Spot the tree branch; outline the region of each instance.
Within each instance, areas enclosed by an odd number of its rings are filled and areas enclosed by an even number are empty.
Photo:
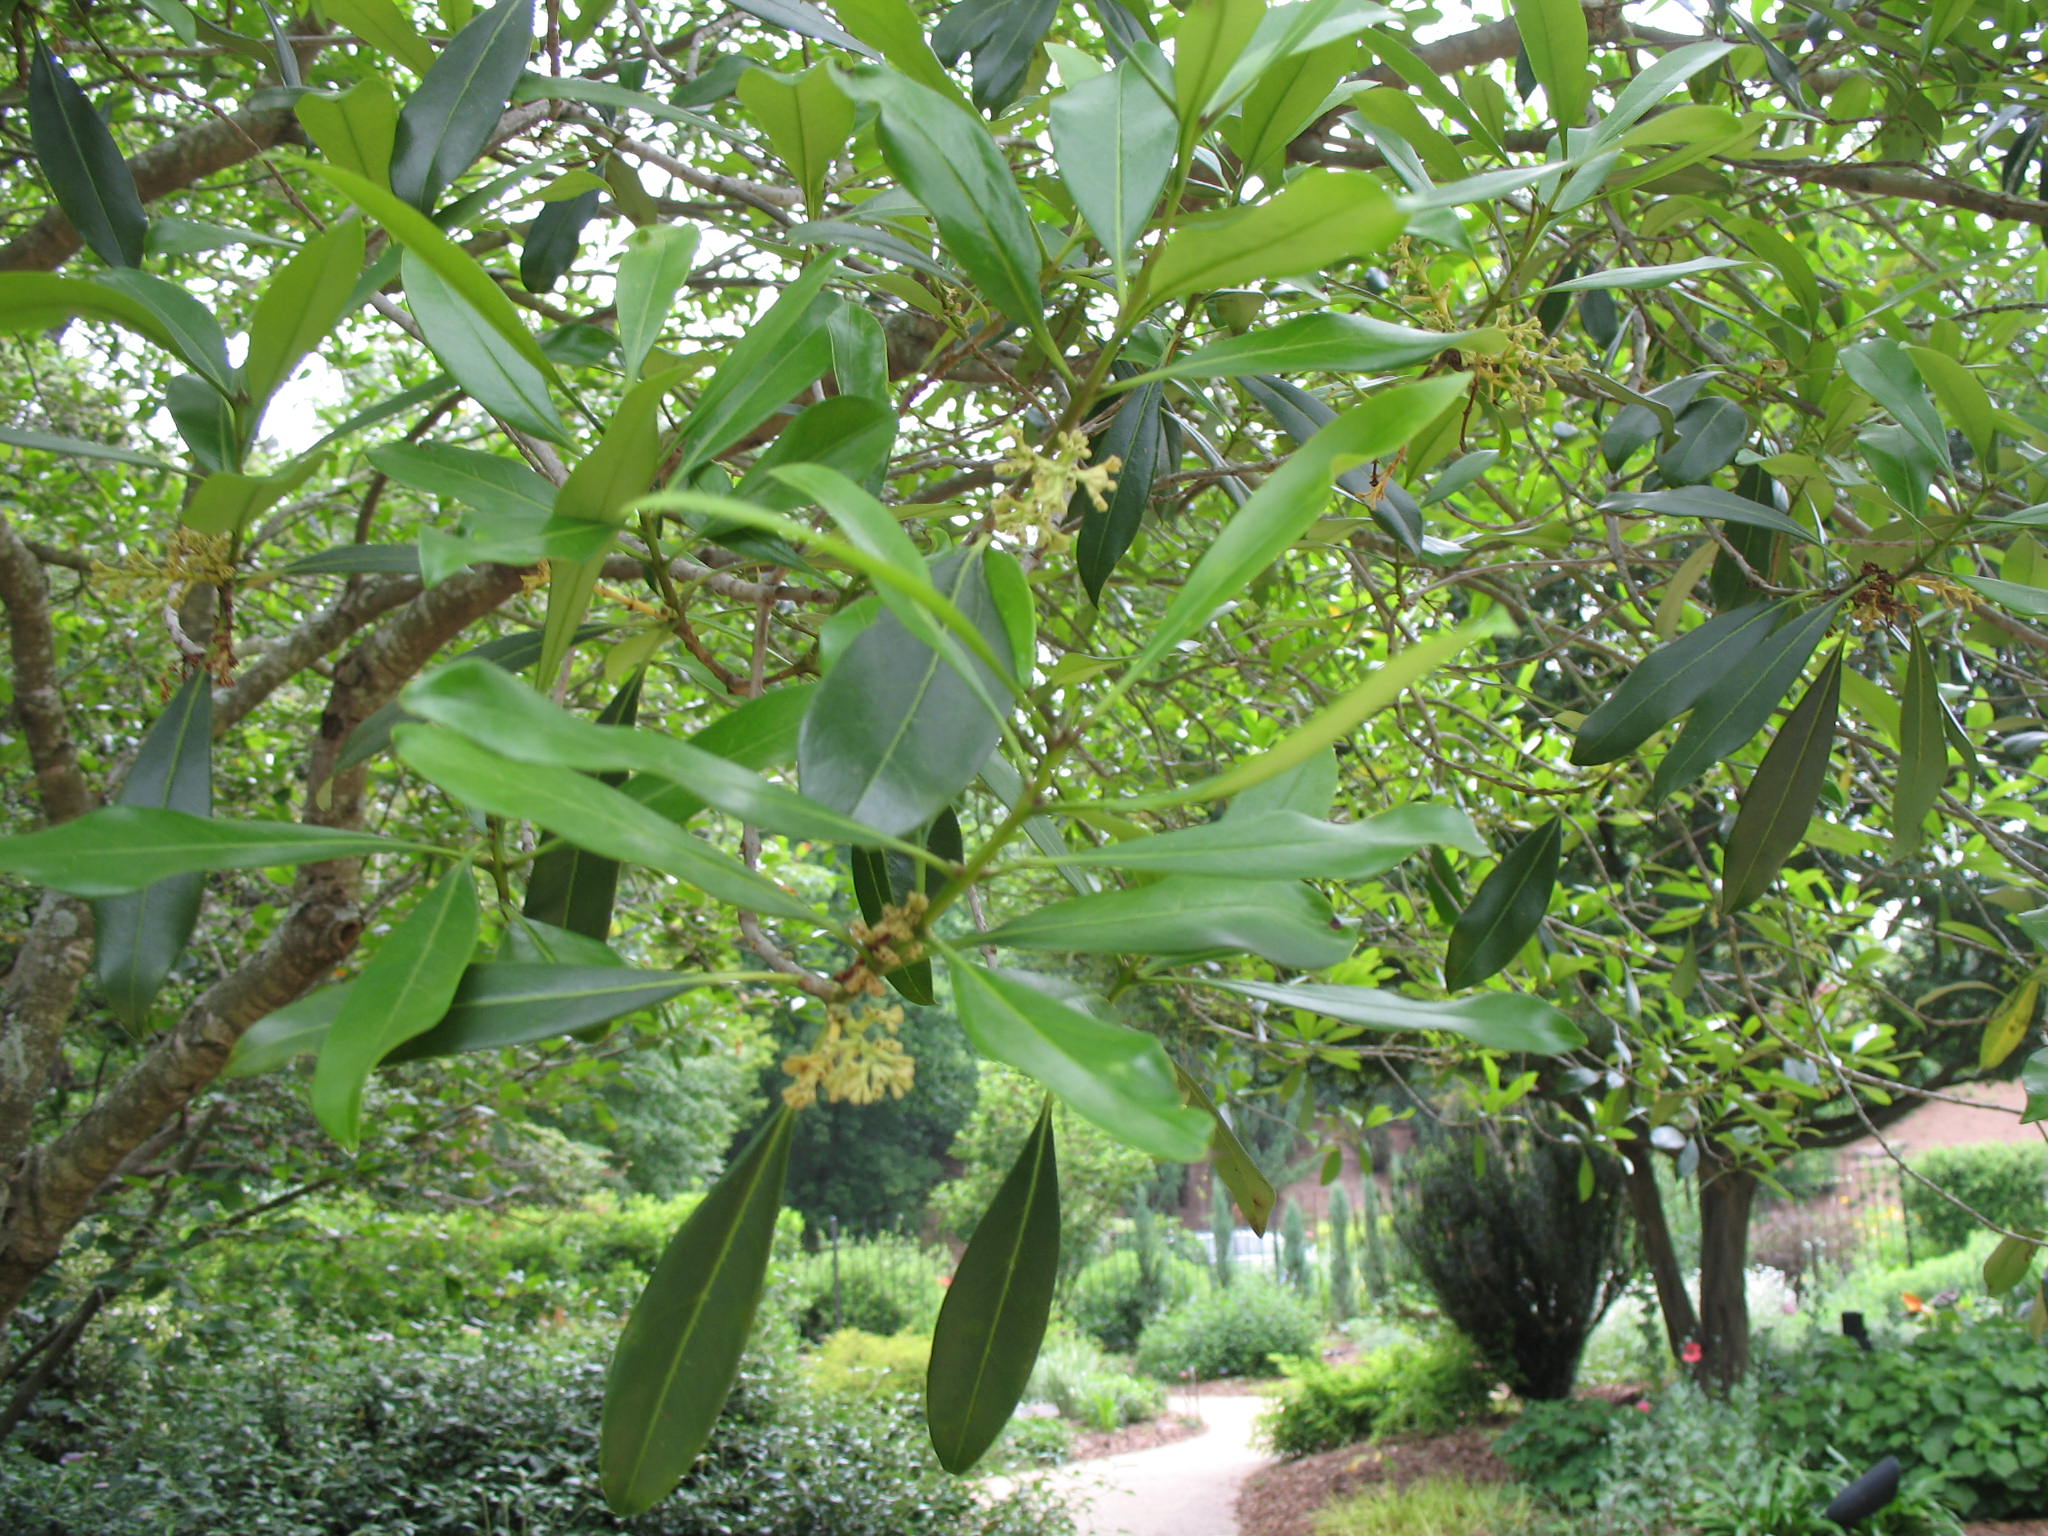
[[[93,807],[93,798],[80,771],[61,688],[47,583],[39,560],[0,513],[0,604],[6,608],[10,650],[14,671],[13,708],[21,723],[46,817],[53,824],[81,815]]]

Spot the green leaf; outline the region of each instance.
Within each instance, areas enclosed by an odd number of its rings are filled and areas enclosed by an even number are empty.
[[[1587,20],[1580,0],[1514,0],[1511,10],[1532,72],[1545,91],[1553,120],[1562,130],[1583,127],[1590,95],[1587,71],[1591,55]]]
[[[852,99],[878,107],[880,146],[890,167],[934,218],[942,245],[973,279],[980,296],[1014,323],[1043,330],[1042,254],[1037,231],[1002,153],[978,119],[939,93],[889,72],[866,70],[843,75],[843,85]]]
[[[621,967],[495,962],[469,966],[446,1013],[428,1030],[402,1043],[383,1058],[384,1065],[471,1051],[497,1049],[538,1042],[648,1009],[710,980],[696,975]]]
[[[321,988],[260,1019],[238,1038],[220,1075],[226,1080],[263,1075],[320,1046],[354,982],[350,981]]]
[[[100,898],[140,891],[168,878],[197,871],[272,867],[426,849],[427,845],[286,822],[214,820],[175,810],[123,805],[92,812],[48,829],[0,839],[0,870],[77,897]]]
[[[1336,799],[1339,782],[1338,762],[1335,748],[1329,747],[1305,756],[1282,771],[1265,778],[1232,798],[1225,814],[1234,818],[1247,818],[1271,812],[1287,811],[1319,819],[1326,819]]]
[[[928,45],[923,24],[906,0],[834,0],[834,10],[847,30],[897,70],[951,100],[963,101],[957,87]]]
[[[1679,489],[1650,492],[1626,492],[1604,498],[1597,506],[1601,511],[1624,511],[1635,510],[1726,521],[1782,533],[1813,546],[1821,542],[1815,532],[1774,509],[1735,494],[1704,486],[1694,485]]]
[[[154,471],[182,475],[190,472],[181,467],[136,451],[114,445],[38,432],[0,424],[0,443],[41,452],[129,464]]]
[[[1831,755],[1841,692],[1842,656],[1838,649],[1789,716],[1750,780],[1725,846],[1720,910],[1724,916],[1742,908],[1769,888],[1781,866],[1801,841],[1817,805]]]
[[[444,728],[410,723],[394,729],[391,737],[401,759],[457,798],[488,814],[530,821],[604,857],[645,866],[670,874],[716,899],[741,908],[818,927],[819,914],[773,882],[687,832],[634,798],[574,770],[508,760]]]
[[[1446,954],[1445,987],[1459,991],[1477,985],[1506,967],[1537,932],[1556,882],[1562,841],[1563,819],[1556,816],[1522,838],[1501,860],[1483,882],[1452,928]]]
[[[836,496],[844,486],[853,495],[873,501],[856,482],[877,480],[886,466],[895,441],[898,415],[887,401],[858,394],[840,394],[804,407],[757,457],[735,489],[736,496],[785,513],[811,503],[826,504],[807,487],[810,472],[796,469],[800,466],[816,466],[830,475],[821,482],[832,487]],[[797,472],[791,475],[780,473],[786,468]],[[896,519],[884,509],[892,526]],[[912,567],[922,573],[921,561]]]
[[[486,513],[507,509],[524,516],[544,518],[552,513],[557,488],[518,460],[441,443],[393,443],[371,449],[367,456],[376,469],[402,484],[435,496],[448,497]]]
[[[1345,959],[1354,947],[1351,933],[1334,929],[1330,904],[1313,888],[1293,880],[1261,881],[1176,875],[1135,889],[1107,891],[1048,904],[1006,922],[983,936],[988,943],[1015,948],[1098,954],[1136,953],[1171,956],[1216,950],[1253,953],[1280,965],[1302,970],[1322,970]]]
[[[1058,1095],[1069,1107],[1122,1142],[1162,1158],[1187,1162],[1202,1157],[1212,1130],[1207,1116],[1184,1106],[1171,1063],[1156,1037],[1072,1006],[1044,988],[1051,978],[985,968],[946,950],[956,1009],[966,1033],[979,1053],[1021,1071]]]
[[[1052,142],[1061,178],[1108,257],[1119,289],[1127,282],[1133,248],[1154,213],[1174,163],[1177,130],[1172,110],[1128,62],[1109,72],[1078,83],[1053,100],[1048,112]]]
[[[339,773],[380,753],[388,746],[393,727],[412,718],[394,699],[359,723],[351,733],[337,759],[335,772]],[[535,659],[543,638],[535,630],[500,637],[462,653],[462,657],[477,657],[514,671],[522,669]],[[579,640],[604,632],[600,626],[586,626],[586,631],[578,636]]]
[[[1980,1043],[1979,1071],[1987,1072],[1997,1067],[2026,1039],[2032,1027],[2043,978],[2038,971],[2026,979],[2002,1001],[1987,1022]]]
[[[402,702],[418,718],[453,730],[508,761],[600,773],[634,770],[670,779],[706,802],[750,824],[794,838],[823,842],[873,843],[877,831],[816,804],[726,758],[656,732],[586,721],[566,712],[500,668],[479,660],[454,662],[406,688]]]
[[[2035,617],[2048,617],[2048,589],[2006,581],[1965,575],[1955,578],[2001,607],[2017,613]]]
[[[363,225],[354,221],[336,225],[314,240],[272,276],[253,312],[243,371],[251,424],[261,420],[264,405],[306,357],[341,320],[364,259]]]
[[[1552,284],[1546,291],[1551,292],[1603,291],[1621,289],[1653,289],[1665,287],[1685,277],[1756,264],[1745,260],[1717,257],[1704,257],[1686,261],[1661,265],[1611,268]]]
[[[27,96],[29,138],[38,164],[58,204],[89,248],[111,267],[140,268],[147,222],[133,175],[108,130],[82,90],[48,50],[39,43],[30,54]]]
[[[864,921],[871,926],[880,921],[887,907],[900,907],[909,895],[921,891],[923,868],[905,855],[878,848],[853,847],[848,854],[856,900]],[[936,1002],[929,958],[917,958],[883,973],[891,988],[913,1003],[929,1007]]]
[[[1309,372],[1360,373],[1394,370],[1429,360],[1456,346],[1491,353],[1504,337],[1496,328],[1446,333],[1411,328],[1365,316],[1318,313],[1218,341],[1185,354],[1157,368],[1117,382],[1112,388],[1131,388],[1152,380],[1190,378],[1237,378],[1252,374]]]
[[[1185,1100],[1211,1117],[1212,1129],[1208,1156],[1217,1177],[1222,1179],[1250,1228],[1263,1236],[1277,1200],[1277,1194],[1269,1178],[1259,1168],[1234,1131],[1216,1107],[1210,1095],[1195,1078],[1176,1062],[1175,1070]]]
[[[134,1031],[147,1026],[150,1005],[185,948],[196,923],[205,884],[203,873],[178,875],[130,895],[103,898],[93,904],[96,980],[111,1009]],[[211,764],[212,695],[210,674],[203,669],[190,673],[143,738],[120,791],[120,805],[162,808],[204,818],[212,813]]]
[[[787,1171],[794,1116],[785,1106],[766,1122],[673,1237],[627,1320],[608,1373],[599,1452],[600,1477],[607,1504],[621,1517],[639,1516],[666,1497],[700,1454],[732,1387],[762,1293]]]
[[[1921,630],[1917,625],[1910,630],[1910,647],[1899,721],[1900,764],[1893,794],[1892,822],[1894,850],[1903,857],[1917,853],[1922,845],[1925,819],[1936,807],[1950,770],[1944,721],[1945,709],[1939,694],[1934,665]]]
[[[1304,173],[1269,200],[1254,206],[1184,219],[1168,239],[1151,268],[1146,293],[1153,304],[1193,292],[1239,286],[1256,279],[1290,277],[1319,272],[1379,252],[1392,243],[1406,225],[1406,217],[1369,173],[1316,167]]]
[[[1845,347],[1840,352],[1840,364],[1853,382],[1882,406],[1936,465],[1945,470],[1951,466],[1947,434],[1910,355],[1900,343],[1889,338],[1873,338]]]
[[[2025,1279],[2041,1246],[2039,1242],[2016,1236],[2008,1236],[2001,1239],[1984,1261],[1982,1273],[1987,1293],[1995,1297],[2007,1293]]]
[[[446,282],[439,271],[408,246],[401,263],[408,303],[429,348],[468,394],[507,424],[556,444],[568,439],[548,393],[548,370],[532,363],[504,338],[469,301],[465,294]]]
[[[530,868],[522,912],[525,917],[582,937],[603,941],[609,936],[620,868],[618,863],[564,841],[539,852]],[[632,727],[637,716],[646,671],[635,670],[599,713],[598,725]],[[624,783],[625,773],[600,775],[607,784]],[[449,669],[487,663],[457,661]]]
[[[528,227],[521,249],[519,268],[520,280],[531,294],[547,294],[571,268],[579,251],[582,231],[598,211],[603,192],[593,188],[567,199],[547,201]]]
[[[1989,461],[1996,432],[1996,412],[1987,392],[1975,375],[1951,356],[1934,348],[1908,345],[1905,350],[1936,399],[1962,431],[1980,461]]]
[[[533,43],[532,0],[503,0],[465,25],[438,55],[399,114],[390,169],[390,184],[396,196],[424,213],[432,212],[442,192],[478,158],[489,141],[523,71]]]
[[[618,266],[615,298],[618,315],[618,331],[626,379],[636,379],[660,335],[675,300],[689,274],[697,252],[699,233],[694,226],[663,224],[637,230],[628,238]]]
[[[389,58],[402,64],[417,76],[425,76],[435,63],[435,50],[418,32],[393,0],[323,0],[322,11],[333,21]]]
[[[1202,984],[1248,996],[1276,1006],[1302,1009],[1363,1028],[1385,1031],[1439,1030],[1460,1035],[1487,1049],[1553,1055],[1583,1047],[1587,1037],[1568,1015],[1537,998],[1506,992],[1484,992],[1463,998],[1441,1001],[1425,1001],[1366,987],[1301,983],[1289,985],[1251,981],[1204,980]]]
[[[1721,397],[1708,397],[1685,409],[1675,420],[1675,439],[1654,461],[1658,474],[1668,486],[1697,486],[1732,463],[1748,439],[1750,425],[1747,415],[1738,403]]]
[[[353,1151],[359,1142],[362,1089],[372,1071],[392,1048],[432,1027],[446,1012],[474,952],[479,930],[476,890],[471,866],[466,860],[438,882],[398,924],[357,975],[322,1044],[311,1088],[312,1107],[325,1130],[346,1149]]]
[[[1047,1324],[1058,1274],[1061,1233],[1060,1197],[1051,1105],[1048,1097],[1029,1137],[977,1226],[952,1277],[933,1334],[925,1392],[926,1420],[939,1464],[956,1475],[969,1472],[1007,1425],[1028,1385]]]
[[[1652,782],[1652,801],[1657,801],[1689,783],[1752,739],[1796,682],[1812,652],[1840,610],[1843,600],[1838,597],[1777,628],[1745,657],[1742,666],[1723,673],[1701,695],[1680,734],[1658,766]]]
[[[1067,854],[1064,863],[1162,873],[1277,880],[1294,879],[1360,880],[1384,873],[1423,847],[1443,844],[1480,856],[1488,850],[1467,816],[1449,806],[1413,805],[1349,824],[1338,824],[1286,809],[1231,815],[1218,821]]]
[[[98,285],[104,290],[125,294],[156,317],[172,351],[201,377],[224,396],[235,396],[241,382],[228,360],[225,336],[211,309],[180,286],[134,268],[121,268],[102,274]]]
[[[1014,102],[1057,11],[1057,0],[954,0],[931,33],[930,48],[939,61],[953,66],[964,53],[972,58],[972,100],[976,106],[993,117]]]
[[[832,300],[822,289],[838,268],[830,258],[812,265],[780,295],[770,310],[729,349],[678,432],[677,467],[670,483],[680,485],[715,454],[775,412],[831,365],[831,342],[824,325]]]
[[[1154,382],[1125,398],[1107,430],[1095,441],[1090,454],[1090,464],[1100,464],[1113,457],[1119,461],[1115,484],[1105,507],[1098,509],[1085,489],[1076,491],[1069,511],[1079,511],[1081,525],[1076,544],[1076,566],[1091,601],[1100,604],[1102,589],[1140,530],[1163,447],[1162,406],[1164,385]]]
[[[1735,44],[1717,41],[1694,43],[1663,54],[1634,77],[1595,127],[1593,143],[1596,148],[1611,147],[1621,142],[1629,130],[1677,87],[1735,51]]]
[[[1265,178],[1273,173],[1288,145],[1320,115],[1341,79],[1360,65],[1359,49],[1356,40],[1346,36],[1268,63],[1256,76],[1238,112],[1223,118],[1218,128],[1248,172]],[[1367,8],[1359,7],[1351,13],[1362,24],[1370,18]],[[1263,50],[1256,41],[1239,65]],[[1268,11],[1266,26],[1282,14],[1277,9]]]
[[[387,82],[372,75],[335,96],[312,91],[298,97],[292,107],[307,135],[329,161],[375,185],[388,185],[392,154],[395,143],[399,109]]]
[[[1325,511],[1333,476],[1359,462],[1388,457],[1465,393],[1470,376],[1454,373],[1376,393],[1367,402],[1339,416],[1293,453],[1283,467],[1267,477],[1207,548],[1172,601],[1131,670],[1142,673],[1207,622],[1216,611],[1295,542]]]
[[[1245,52],[1267,11],[1261,0],[1197,0],[1182,19],[1175,40],[1174,84],[1176,113],[1182,126],[1182,144],[1191,144],[1202,120],[1241,55]]]
[[[990,710],[989,695],[1006,691],[1007,681],[981,661],[970,662],[980,675],[981,687],[973,686],[893,611],[884,613],[852,643],[815,694],[799,739],[800,784],[812,800],[893,836],[925,824],[974,778],[1000,738],[1000,721]],[[977,554],[958,550],[932,563],[930,576],[939,590],[965,613],[996,656],[1007,655],[1010,643]]]
[[[0,272],[0,333],[11,334],[51,330],[75,317],[120,324],[175,354],[179,347],[162,320],[147,305],[127,293],[102,284],[40,272]]]
[[[2021,1080],[2027,1096],[2020,1124],[2034,1124],[2048,1119],[2048,1050],[2037,1050],[2027,1060],[2023,1068]]]
[[[1786,602],[1743,606],[1723,614],[1651,652],[1580,726],[1569,760],[1582,766],[1611,762],[1629,754],[1658,731],[1693,707],[1712,685],[1745,669],[1746,660],[1790,611]]]
[[[824,210],[824,184],[832,159],[846,148],[853,134],[855,108],[828,65],[821,64],[787,79],[762,68],[748,71],[739,79],[736,95],[765,132],[770,146],[783,162],[804,194],[805,205],[815,217]]]
[[[777,687],[718,718],[689,738],[690,744],[758,772],[794,763],[801,723],[818,686],[810,682]],[[683,822],[705,807],[704,800],[671,781],[647,779],[631,785],[629,791],[672,821]],[[643,784],[650,790],[639,794]]]

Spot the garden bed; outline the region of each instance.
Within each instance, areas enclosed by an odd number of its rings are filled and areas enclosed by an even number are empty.
[[[1423,1478],[1454,1477],[1473,1483],[1508,1482],[1509,1470],[1490,1450],[1490,1441],[1499,1426],[1487,1423],[1436,1436],[1396,1435],[1376,1444],[1355,1445],[1267,1467],[1247,1479],[1235,1512],[1241,1536],[1312,1536],[1315,1513],[1326,1505],[1372,1483],[1390,1483],[1398,1488]]]

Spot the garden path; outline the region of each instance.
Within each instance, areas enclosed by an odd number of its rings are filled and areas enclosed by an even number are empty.
[[[1080,1536],[1238,1536],[1234,1510],[1244,1478],[1274,1458],[1251,1445],[1253,1421],[1268,1401],[1262,1396],[1203,1393],[1197,1398],[1174,1397],[1169,1410],[1199,1417],[1208,1428],[1197,1436],[1166,1445],[1085,1462],[1052,1474],[1048,1486],[1073,1497]]]

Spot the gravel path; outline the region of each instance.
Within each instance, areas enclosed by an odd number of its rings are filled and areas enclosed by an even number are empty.
[[[1073,1496],[1080,1536],[1238,1536],[1234,1510],[1243,1479],[1274,1458],[1250,1445],[1252,1423],[1268,1401],[1260,1396],[1204,1394],[1198,1402],[1176,1397],[1168,1411],[1198,1415],[1208,1427],[1204,1433],[1175,1443],[1088,1462],[1060,1470],[1048,1479],[1048,1486]]]

